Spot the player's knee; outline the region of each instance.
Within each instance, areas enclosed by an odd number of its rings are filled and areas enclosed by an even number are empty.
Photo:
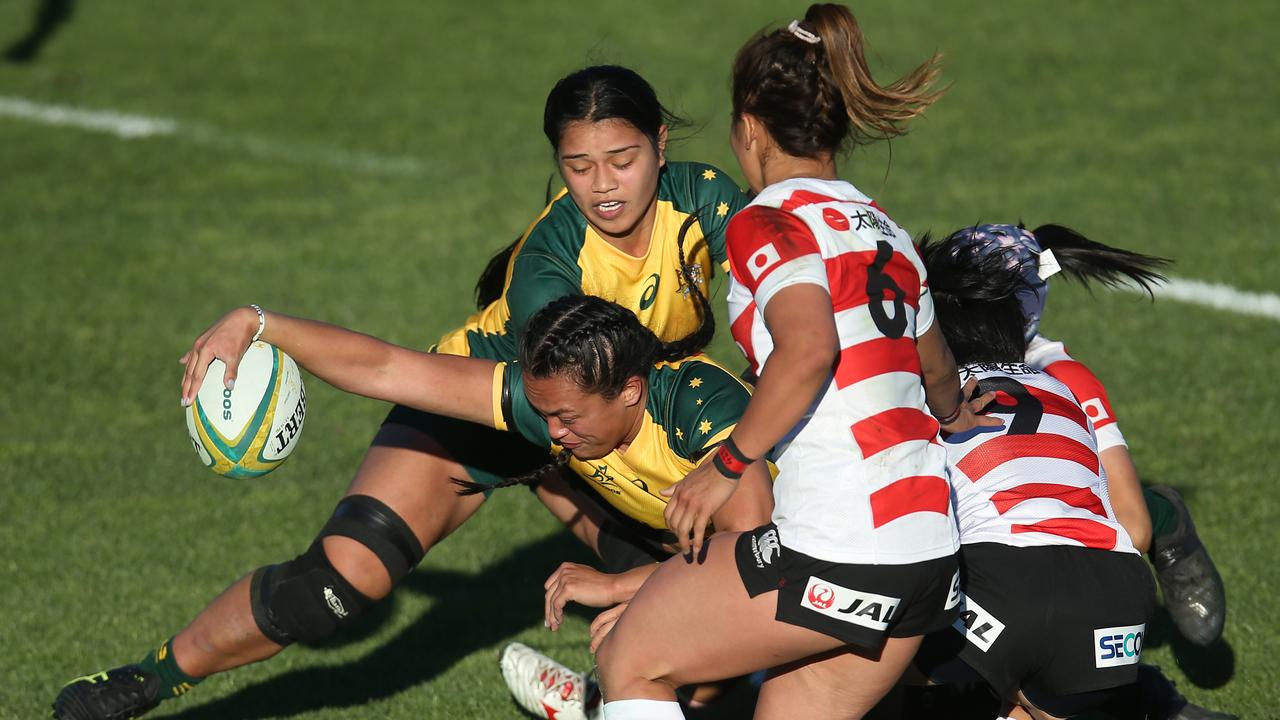
[[[636,648],[625,647],[628,643],[616,635],[616,629],[606,638],[596,654],[598,679],[605,697],[643,697],[647,687],[654,683],[668,684],[662,676],[661,669],[646,663],[640,653],[634,652]]]
[[[366,607],[385,594],[417,565],[424,553],[412,529],[390,508],[375,498],[357,495],[344,498],[325,527],[306,553],[288,562],[262,568],[255,572],[251,584],[251,607],[256,624],[268,638],[283,646],[295,641],[314,642],[355,621]],[[357,543],[369,552],[336,552],[334,562],[324,548],[326,537],[342,537]],[[371,585],[367,569],[369,554],[380,562],[391,584]]]

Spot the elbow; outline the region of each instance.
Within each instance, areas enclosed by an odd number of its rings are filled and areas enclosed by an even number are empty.
[[[824,377],[831,373],[839,358],[840,350],[838,337],[833,336],[817,335],[797,339],[798,341],[790,343],[788,347],[780,347],[786,359],[785,364],[790,372],[800,376],[813,377]]]

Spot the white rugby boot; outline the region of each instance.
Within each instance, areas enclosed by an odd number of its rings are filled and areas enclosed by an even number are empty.
[[[513,641],[505,647],[500,655],[499,664],[507,686],[519,706],[536,717],[548,720],[599,720],[602,716],[600,697],[597,684],[584,674],[575,672],[530,647]]]

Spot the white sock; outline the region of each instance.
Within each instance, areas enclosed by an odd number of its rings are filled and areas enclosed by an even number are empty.
[[[684,716],[678,703],[674,701],[663,701],[644,699],[631,699],[606,702],[603,708],[604,720],[684,720]]]

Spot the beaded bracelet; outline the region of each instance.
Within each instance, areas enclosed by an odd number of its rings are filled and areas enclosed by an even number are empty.
[[[258,327],[257,331],[253,336],[250,343],[251,345],[259,340],[265,329],[265,313],[258,304],[250,304],[249,307],[253,309],[257,314],[258,318]]]

